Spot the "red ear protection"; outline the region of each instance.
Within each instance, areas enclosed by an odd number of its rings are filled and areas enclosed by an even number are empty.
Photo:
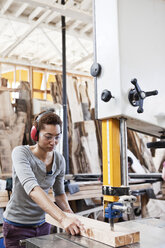
[[[36,127],[33,125],[31,129],[31,139],[36,142],[37,140],[38,142],[38,133],[39,133]],[[46,114],[51,112],[55,112],[54,111],[53,107],[52,109],[50,109],[38,115],[37,119],[35,120],[37,123],[37,127],[38,125],[38,123],[41,117]]]
[[[38,139],[38,133],[37,135],[38,131],[37,133],[37,128],[33,125],[31,129],[31,136],[32,140],[37,141]]]

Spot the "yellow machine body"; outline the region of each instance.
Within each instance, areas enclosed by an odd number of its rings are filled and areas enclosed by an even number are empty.
[[[102,120],[102,153],[103,159],[102,157],[103,163],[103,186],[120,187],[121,185],[121,176],[120,155],[120,121],[116,119],[110,119],[108,120]],[[103,200],[104,198],[104,207],[106,207],[109,202],[113,202],[118,201],[119,198],[116,196],[104,195]]]

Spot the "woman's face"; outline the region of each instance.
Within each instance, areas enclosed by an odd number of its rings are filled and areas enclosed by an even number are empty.
[[[57,146],[60,140],[61,136],[61,130],[59,125],[45,124],[44,123],[44,128],[40,130],[39,135],[38,145],[43,149],[48,152],[53,151],[56,146]]]

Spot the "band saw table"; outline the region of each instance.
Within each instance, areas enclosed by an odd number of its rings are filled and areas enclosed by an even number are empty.
[[[115,224],[116,225],[121,225],[133,230],[133,229],[141,231],[140,234],[140,242],[138,243],[133,244],[121,247],[126,248],[164,248],[165,246],[165,220],[153,218],[145,218],[143,219],[139,219],[128,221],[123,222]],[[57,234],[52,234],[28,239],[22,243],[26,244],[26,248],[59,248],[57,247],[64,248],[72,247],[75,248],[81,247],[88,248],[105,248],[112,247],[96,241],[80,236],[72,236],[65,233],[61,233]]]

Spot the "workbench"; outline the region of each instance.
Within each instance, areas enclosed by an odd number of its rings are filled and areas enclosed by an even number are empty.
[[[126,246],[121,246],[124,248],[164,248],[165,246],[165,221],[160,219],[152,218],[145,218],[141,219],[138,219],[130,221],[122,222],[114,225],[118,225],[126,227],[132,230],[134,229],[140,231],[140,242],[135,244],[133,244]],[[39,248],[37,247],[44,248],[66,248],[71,247],[76,248],[80,247],[89,248],[105,248],[112,247],[101,243],[84,237],[78,236],[72,236],[65,233],[61,233],[59,234],[52,234],[39,237],[31,238],[26,240],[26,248]]]
[[[94,182],[86,182],[80,183],[79,181],[79,189],[80,191],[73,194],[71,194],[68,192],[66,192],[66,194],[69,202],[70,201],[79,200],[83,199],[92,198],[102,197],[102,183],[98,181]],[[146,209],[146,203],[147,205],[146,196],[146,190],[152,188],[152,185],[149,183],[132,184],[136,181],[131,181],[130,186],[129,184],[131,192],[132,191],[139,190],[143,190],[144,192],[144,194],[139,197],[141,197],[140,202],[141,200],[142,213],[142,217],[145,217]],[[5,191],[0,191],[0,208],[5,208],[7,204],[9,199],[7,190],[3,190]],[[54,200],[54,196],[51,188],[48,195],[53,202]]]
[[[80,191],[73,194],[71,194],[68,192],[66,192],[66,193],[68,200],[68,201],[77,200],[88,198],[91,198],[102,197],[102,183],[98,181],[94,182],[90,182],[76,183],[79,185],[79,189]],[[130,190],[138,190],[142,189],[145,190],[152,187],[152,185],[148,183],[134,184],[131,182],[130,186]],[[6,207],[8,200],[8,194],[7,190],[2,190],[4,191],[0,191],[0,207],[2,208]],[[52,190],[53,189],[51,189],[48,194],[51,200],[52,199],[54,202],[54,196]]]

